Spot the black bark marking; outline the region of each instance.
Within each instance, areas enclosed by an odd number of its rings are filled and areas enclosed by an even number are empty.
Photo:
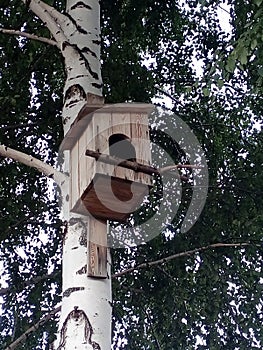
[[[92,70],[88,61],[82,52],[78,47],[76,44],[70,44],[69,42],[65,41],[62,45],[62,50],[64,50],[67,45],[69,45],[79,54],[80,58],[84,63],[86,68],[90,74],[92,78],[96,79],[97,81],[99,77],[97,73],[92,71]]]
[[[91,85],[96,88],[101,89],[103,86],[103,84],[93,83]]]
[[[68,288],[68,289],[64,291],[63,296],[64,297],[68,297],[73,293],[75,292],[84,290],[84,287],[71,287],[73,288]]]
[[[80,100],[78,99],[74,100],[72,100],[68,103],[65,103],[64,106],[66,108],[71,108],[71,106],[73,106],[77,104]],[[68,120],[70,119],[69,117]]]
[[[64,41],[62,44],[62,51],[64,51],[67,46],[70,46],[70,43],[68,41]]]
[[[98,73],[92,71],[91,67],[88,61],[82,51],[88,50],[88,49],[85,48],[81,50],[81,48],[80,50],[76,44],[71,44],[67,41],[64,41],[62,44],[62,51],[64,51],[67,46],[70,46],[79,54],[80,58],[84,63],[86,68],[90,74],[92,78],[98,80],[99,78]],[[97,59],[97,57],[94,52],[92,55],[96,57]],[[89,50],[89,53],[93,53],[91,52],[93,51]]]
[[[97,80],[99,79],[97,78],[99,78],[97,73],[92,71],[91,67],[88,61],[82,52],[77,46],[78,45],[72,45],[72,46],[79,54],[81,59],[82,59],[85,64],[85,66],[88,71],[92,77],[93,78]]]
[[[94,51],[93,51],[89,48],[87,47],[85,47],[81,49],[81,52],[88,54],[90,54],[94,57],[97,58],[97,56]]]
[[[86,77],[86,75],[85,74],[81,74],[79,75],[78,75],[74,77],[69,79],[69,81],[72,80],[76,80],[74,79]]]
[[[70,86],[67,90],[65,94],[65,100],[72,99],[70,98],[76,97],[77,100],[82,99],[86,99],[86,94],[82,86],[78,84],[73,84],[75,85]]]
[[[87,6],[84,2],[80,1],[78,2],[70,8],[72,9],[70,10],[73,10],[77,8],[86,8],[90,10],[92,10],[92,7],[88,5]]]
[[[97,45],[101,45],[101,40],[92,40],[93,43]]]
[[[79,32],[83,34],[88,34],[88,32],[83,28],[79,25],[78,24],[74,18],[70,15],[67,13],[63,14],[68,17],[74,26],[77,30]]]
[[[92,326],[87,316],[83,310],[79,310],[77,306],[75,306],[74,309],[68,315],[64,322],[60,332],[60,343],[57,350],[60,350],[64,348],[66,344],[66,339],[67,329],[68,325],[71,320],[77,324],[78,327],[83,321],[84,325],[84,339],[91,345],[93,350],[101,350],[101,348],[99,344],[92,340],[92,337],[94,333]]]
[[[81,275],[83,274],[86,274],[87,272],[87,265],[84,266],[79,270],[75,273]]]

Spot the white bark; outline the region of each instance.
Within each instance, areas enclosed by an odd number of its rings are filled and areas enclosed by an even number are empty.
[[[58,46],[57,42],[54,40],[32,34],[22,31],[10,29],[0,28],[0,32],[3,33],[27,38],[33,40],[39,41],[53,46]]]
[[[53,179],[58,185],[61,185],[66,179],[67,181],[67,176],[64,174],[58,171],[54,168],[48,164],[32,156],[22,152],[13,149],[4,145],[0,145],[0,154],[2,157],[9,158],[26,165],[33,168],[37,169],[38,171],[42,173],[46,176]]]
[[[62,306],[58,337],[55,348],[60,350],[87,349],[109,350],[111,346],[111,278],[99,279],[87,277],[87,269],[88,255],[87,242],[89,238],[89,223],[95,219],[76,215],[69,212],[69,181],[64,181],[61,187],[62,191],[63,218],[68,221],[68,229],[64,238],[63,261],[63,287]],[[46,25],[61,51],[64,58],[67,75],[64,92],[64,106],[63,111],[64,133],[66,134],[79,112],[86,102],[87,93],[102,96],[102,87],[100,57],[100,13],[99,0],[67,0],[66,14],[62,14],[41,0],[22,0]],[[68,154],[65,154],[64,171],[69,172],[68,159]],[[110,277],[110,261],[108,261],[108,274]]]
[[[55,348],[59,350],[86,349],[92,349],[109,350],[111,346],[111,282],[110,278],[104,279],[96,279],[87,277],[87,242],[89,222],[88,218],[75,215],[70,218],[68,226],[68,231],[64,240],[63,259],[63,295],[59,334],[59,346]],[[108,273],[110,277],[110,262],[108,266],[109,268]]]
[[[66,12],[70,20],[64,28],[64,33],[68,40],[62,44],[62,53],[65,58],[65,62],[67,74],[67,80],[65,84],[65,99],[63,115],[65,132],[68,131],[81,108],[86,102],[87,93],[102,96],[102,85],[100,55],[101,38],[100,27],[100,9],[98,0],[87,0],[83,1],[73,0],[68,0],[67,5]]]
[[[111,347],[111,318],[112,314],[111,299],[111,268],[110,253],[108,253],[108,261],[107,266],[108,274],[108,278],[104,279],[98,279],[87,276],[88,248],[89,228],[94,218],[83,216],[70,212],[68,199],[69,189],[69,182],[65,181],[62,186],[63,214],[64,219],[68,221],[68,227],[63,241],[62,288],[62,308],[61,312],[58,337],[54,348],[58,350],[70,350],[74,349],[79,350],[85,349],[109,350]],[[69,172],[69,152],[66,151],[64,155],[64,172]]]
[[[64,90],[64,100],[63,117],[65,134],[69,129],[80,110],[86,102],[87,93],[91,93],[95,95],[102,96],[102,85],[100,55],[101,38],[100,27],[100,11],[99,0],[85,0],[81,1],[75,0],[67,0],[66,15],[60,13],[52,7],[40,0],[30,0],[29,5],[30,9],[43,21],[56,41],[64,58],[67,77]],[[21,0],[26,4],[27,0]]]

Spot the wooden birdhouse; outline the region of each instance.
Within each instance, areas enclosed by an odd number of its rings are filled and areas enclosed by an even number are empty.
[[[62,149],[70,149],[70,181],[71,185],[70,194],[70,207],[72,211],[82,214],[89,213],[99,220],[113,220],[124,222],[132,212],[139,208],[152,183],[151,175],[132,169],[128,169],[118,165],[118,161],[114,163],[105,161],[106,158],[127,160],[133,164],[139,163],[145,165],[151,165],[151,157],[149,133],[148,116],[153,109],[153,105],[137,103],[120,103],[122,104],[106,105],[90,113],[73,125],[63,141]],[[89,155],[94,153],[98,156],[95,158]]]

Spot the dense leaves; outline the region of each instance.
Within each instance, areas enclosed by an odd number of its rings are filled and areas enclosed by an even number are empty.
[[[180,226],[192,196],[191,183],[184,185],[181,206],[169,228],[147,244],[132,249],[112,251],[114,273],[136,265],[216,243],[249,243],[245,246],[214,248],[179,257],[168,262],[138,270],[114,279],[113,349],[254,349],[262,347],[263,330],[262,325],[262,225],[263,221],[262,182],[262,135],[260,131],[262,120],[262,1],[214,0],[156,1],[124,0],[102,1],[102,51],[104,94],[108,102],[148,101],[162,90],[169,96],[169,105],[194,131],[205,152],[209,168],[209,192],[204,210],[197,222],[188,232],[180,233]],[[2,288],[9,288],[7,292],[1,289],[0,347],[4,348],[57,305],[60,298],[60,275],[52,273],[60,270],[62,230],[58,206],[52,192],[52,183],[31,169],[1,157],[0,170],[1,284]],[[58,50],[45,44],[11,35],[0,33],[0,106],[1,113],[0,142],[54,164],[62,134],[61,116],[64,78],[63,64]],[[23,30],[49,38],[49,33],[41,22],[18,0],[2,1],[0,9],[0,27]],[[20,349],[45,349],[54,337],[56,323],[51,321],[27,339]],[[177,161],[187,160],[164,135],[152,132],[153,141],[157,142]],[[157,121],[163,130],[174,126],[172,115],[169,120]],[[65,1],[46,1],[60,10],[64,9]],[[158,98],[160,104],[168,104],[167,100]],[[42,280],[33,280],[41,275]]]

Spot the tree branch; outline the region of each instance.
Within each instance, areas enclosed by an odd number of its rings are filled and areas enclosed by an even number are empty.
[[[40,0],[32,0],[29,2],[29,6],[30,10],[36,14],[39,18],[46,26],[49,30],[57,42],[58,47],[60,47],[63,42],[67,41],[67,39],[62,30],[61,25],[67,20],[66,16],[65,16],[57,11],[52,7],[51,7]],[[26,6],[27,4],[28,0],[22,0],[22,1]]]
[[[43,37],[38,36],[34,34],[32,34],[25,32],[20,31],[11,29],[0,28],[0,33],[4,33],[6,34],[19,36],[29,38],[29,39],[39,41],[50,45],[59,47],[58,43],[54,40]]]
[[[41,7],[46,11],[47,11],[52,18],[61,25],[67,21],[68,19],[67,17],[60,12],[56,10],[53,6],[51,6],[46,3],[42,1],[38,1]]]
[[[0,126],[0,130],[5,131],[11,130],[15,129],[30,128],[39,124],[37,122],[33,122],[31,123],[23,123],[10,125]],[[0,30],[1,32],[1,28]]]
[[[66,179],[66,175],[58,171],[54,168],[48,164],[36,158],[19,151],[17,151],[4,145],[0,145],[0,155],[7,158],[11,158],[12,159],[28,166],[34,168],[48,177],[53,179],[58,183],[59,183],[64,179]]]
[[[31,285],[36,284],[42,281],[47,279],[51,279],[57,276],[60,272],[61,271],[54,271],[54,272],[50,274],[46,274],[41,276],[37,276],[25,281],[17,286],[14,286],[0,289],[0,296],[2,296],[8,293],[15,291],[15,292],[19,292],[25,288],[26,287]]]
[[[225,247],[243,247],[251,245],[251,243],[245,243],[247,242],[243,243],[217,243],[187,251],[179,253],[154,261],[143,263],[131,268],[129,268],[120,272],[113,274],[112,277],[113,278],[119,277],[137,270],[157,265],[162,264],[180,257],[189,256],[193,255],[193,254],[211,249],[215,249]]]
[[[135,161],[131,161],[113,156],[112,156],[95,151],[91,150],[86,150],[85,155],[88,156],[95,158],[98,161],[122,167],[147,174],[150,175],[157,174],[155,175],[160,175],[166,172],[170,172],[173,170],[186,168],[187,169],[199,169],[203,167],[197,165],[181,164],[174,165],[163,167],[165,168],[157,168],[152,166],[139,163]],[[188,177],[181,175],[179,175],[180,179],[184,181],[188,181]]]
[[[24,333],[8,346],[7,346],[5,350],[12,350],[16,349],[19,344],[27,339],[29,335],[37,330],[46,323],[53,318],[55,314],[59,312],[61,309],[61,305],[53,310],[48,314],[41,319],[39,321],[29,328],[28,328],[26,332]]]

